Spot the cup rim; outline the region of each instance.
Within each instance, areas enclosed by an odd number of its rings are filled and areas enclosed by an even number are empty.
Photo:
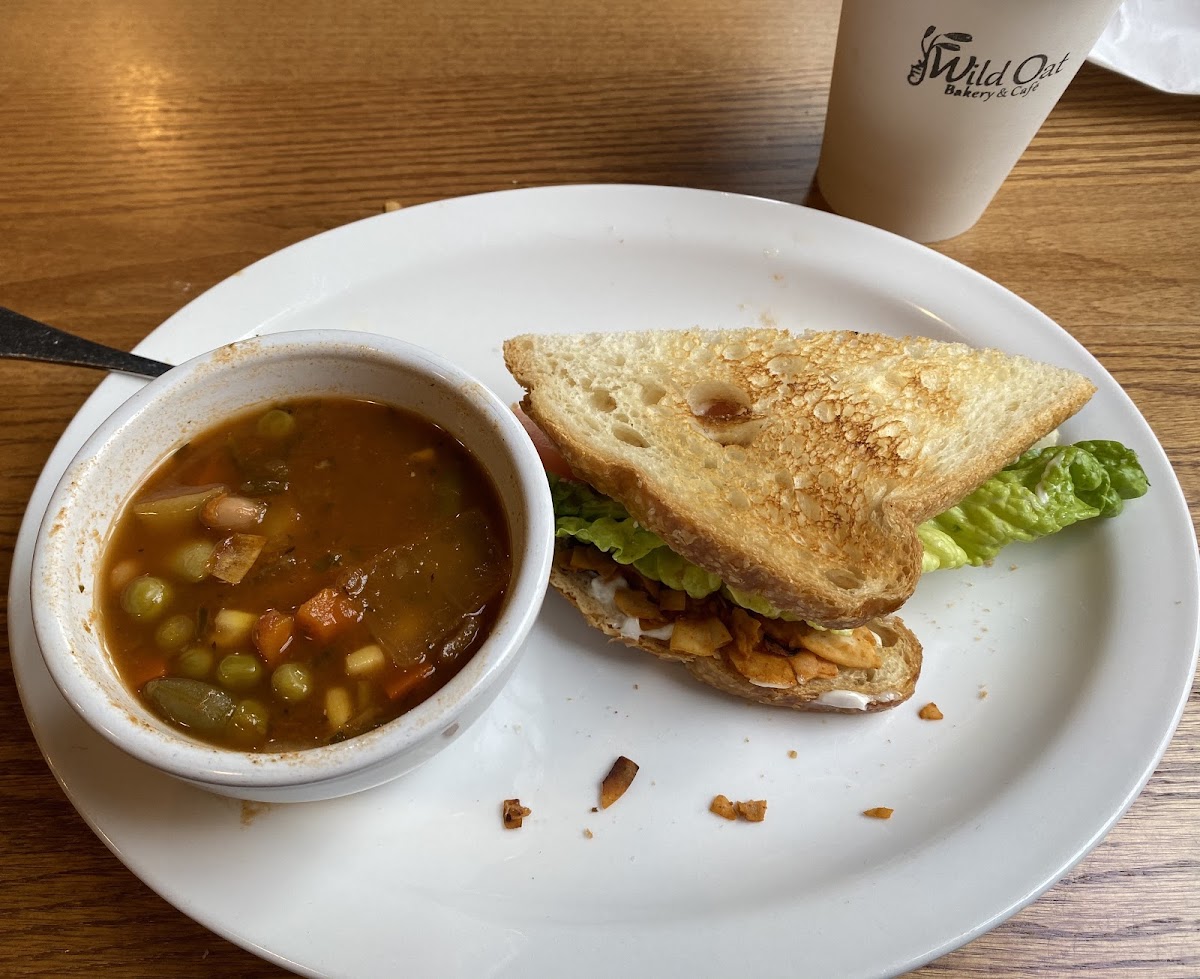
[[[124,752],[158,769],[192,782],[230,788],[287,788],[351,777],[382,766],[450,726],[498,681],[520,650],[538,615],[547,586],[553,550],[553,518],[549,490],[537,452],[515,415],[491,390],[453,362],[414,343],[389,336],[332,328],[274,333],[242,340],[202,353],[147,383],[111,413],[83,443],[53,490],[35,542],[30,590],[36,641],[51,678],[71,707],[87,724]],[[101,663],[110,674],[115,674],[97,629],[84,641],[66,622],[71,560],[78,533],[52,532],[57,522],[71,520],[66,504],[101,471],[107,451],[162,400],[176,396],[202,374],[282,358],[290,352],[348,360],[364,359],[422,376],[439,386],[454,386],[462,395],[459,400],[493,431],[503,446],[524,515],[524,534],[518,538],[509,512],[515,573],[493,629],[468,662],[441,690],[392,721],[339,743],[278,752],[247,752],[214,746],[137,717],[110,699],[85,668],[85,663]],[[162,458],[147,469],[122,479],[122,507]],[[79,532],[96,531],[94,514],[77,523]],[[82,657],[72,647],[79,640],[89,647]],[[105,536],[116,512],[98,532]]]

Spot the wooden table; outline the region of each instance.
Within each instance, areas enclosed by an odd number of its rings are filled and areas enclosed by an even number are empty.
[[[836,0],[665,0],[661,3],[429,0],[251,4],[233,0],[7,0],[0,16],[0,303],[112,345],[130,347],[192,297],[263,255],[307,236],[379,211],[387,199],[409,204],[497,188],[592,181],[687,185],[811,203],[837,16]],[[978,226],[937,248],[1029,299],[1083,342],[1129,391],[1164,444],[1197,516],[1200,486],[1200,100],[1170,97],[1086,64]],[[38,752],[22,715],[5,645],[0,645],[0,940],[0,974],[8,976],[277,976],[282,972],[213,935],[166,904],[117,862],[68,804]],[[919,975],[1059,976],[1071,973],[1187,977],[1200,975],[1200,706],[1195,695],[1154,779],[1109,837],[1044,898],[995,930],[923,969]],[[7,579],[18,525],[35,480],[55,441],[100,377],[79,369],[0,362],[0,574]]]

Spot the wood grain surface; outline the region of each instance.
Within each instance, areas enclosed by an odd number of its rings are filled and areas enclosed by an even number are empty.
[[[436,0],[247,3],[240,0],[8,0],[0,5],[0,303],[108,344],[129,348],[195,295],[264,255],[318,232],[378,212],[387,199],[408,203],[510,187],[596,181],[696,186],[822,205],[812,191],[837,20],[837,0],[663,0],[659,3]],[[976,228],[936,248],[1013,290],[1063,325],[1110,369],[1142,410],[1174,464],[1196,519],[1200,493],[1200,100],[1165,95],[1086,64]],[[205,930],[156,896],[110,854],[67,801],[40,755],[21,710],[5,638],[0,643],[0,976],[280,976],[286,973]],[[928,977],[1093,975],[1195,978],[1200,971],[1200,709],[1194,692],[1181,725],[1155,776],[1114,831],[1059,884],[1013,919],[915,973]],[[8,580],[17,526],[52,445],[100,377],[86,370],[0,361],[0,576]]]

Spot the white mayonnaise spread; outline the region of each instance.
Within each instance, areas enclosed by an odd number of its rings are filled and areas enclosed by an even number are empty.
[[[615,609],[614,599],[616,591],[629,587],[624,578],[619,575],[607,580],[597,575],[591,578],[589,589],[591,596],[610,610]]]
[[[1041,439],[1036,442],[1031,446],[1029,451],[1037,450],[1043,448],[1059,445],[1061,437],[1058,429],[1054,429]]]
[[[599,576],[593,577],[589,584],[589,592],[596,601],[604,606],[610,622],[622,636],[632,640],[645,636],[666,641],[670,639],[673,632],[673,624],[669,623],[653,629],[642,629],[638,618],[624,615],[617,607],[614,600],[617,591],[628,587],[626,580],[619,575],[607,580]]]
[[[1047,464],[1042,477],[1034,488],[1034,493],[1039,503],[1045,505],[1049,499],[1049,493],[1047,487],[1047,480],[1059,472],[1066,454],[1061,452],[1054,455]]]
[[[894,695],[885,695],[875,698],[854,691],[842,690],[831,690],[820,694],[814,702],[819,705],[843,709],[855,709],[865,711],[874,698],[883,701],[893,699]]]

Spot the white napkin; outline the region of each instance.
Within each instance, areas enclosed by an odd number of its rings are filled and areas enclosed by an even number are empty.
[[[1124,0],[1090,54],[1088,60],[1163,91],[1178,94],[1200,94],[1200,0]]]

